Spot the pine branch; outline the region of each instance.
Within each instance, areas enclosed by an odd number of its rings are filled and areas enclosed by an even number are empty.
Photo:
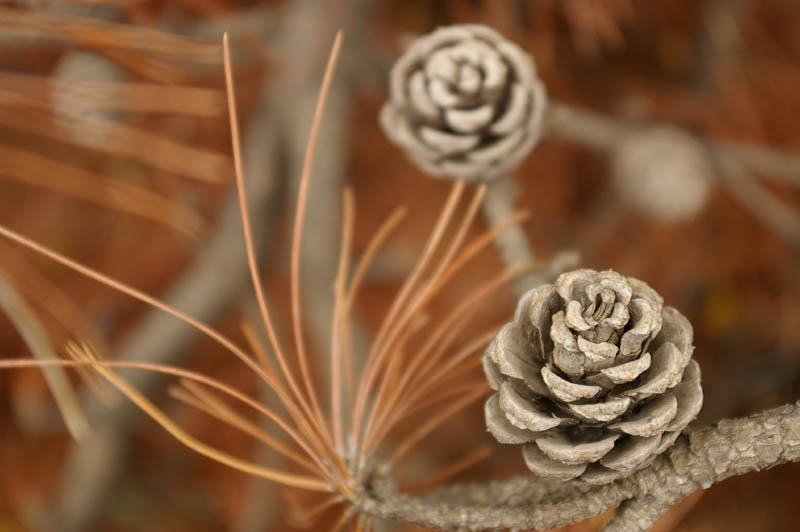
[[[573,482],[555,483],[532,476],[517,477],[485,484],[451,486],[421,497],[413,497],[400,493],[386,472],[376,473],[353,503],[357,511],[379,518],[407,522],[423,527],[466,530],[547,529],[574,523],[596,516],[610,508],[619,506],[620,510],[606,528],[607,532],[647,530],[670,507],[689,495],[730,477],[770,468],[784,463],[800,461],[800,401],[744,418],[724,420],[701,429],[688,431],[672,448],[647,467],[626,478],[604,486],[592,487]]]

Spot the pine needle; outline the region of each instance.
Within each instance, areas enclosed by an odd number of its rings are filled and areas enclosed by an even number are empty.
[[[132,214],[169,226],[194,238],[199,237],[205,225],[204,218],[194,211],[166,197],[139,186],[108,178],[73,165],[64,163],[30,151],[0,144],[0,158],[3,162],[0,174],[10,179],[88,201],[105,207]]]
[[[227,32],[223,37],[223,54],[232,144],[236,182],[248,262],[248,266],[260,313],[283,376],[286,380],[295,399],[286,396],[286,400],[298,405],[297,409],[302,411],[311,425],[315,427],[317,437],[322,441],[330,441],[331,437],[327,432],[318,404],[312,411],[312,406],[316,404],[316,397],[311,391],[312,386],[306,378],[306,388],[310,397],[305,397],[288,365],[270,316],[256,259],[246,195],[241,156],[240,139],[236,114],[236,105],[234,85]],[[330,444],[325,450],[329,458],[337,462],[338,456]],[[301,370],[303,367],[303,359],[299,350],[297,355],[301,360]],[[311,407],[307,399],[311,400]]]
[[[239,347],[232,341],[217,331],[182,312],[140,291],[81,264],[5,227],[0,226],[0,235],[40,254],[78,273],[172,315],[195,328],[227,349],[260,376],[265,382],[270,383],[270,379],[256,363]]]
[[[214,65],[220,64],[219,45],[196,40],[155,29],[62,13],[4,8],[0,8],[0,26],[6,34],[29,36],[68,43],[84,47],[109,49],[134,50],[156,55],[160,58]]]
[[[162,170],[204,182],[217,183],[224,181],[228,174],[228,159],[223,155],[210,150],[184,144],[162,134],[125,124],[91,116],[71,117],[64,115],[57,115],[29,107],[15,106],[11,107],[0,107],[0,125],[16,130],[37,135],[64,143],[134,160]],[[88,128],[97,131],[98,135],[75,135]]]
[[[213,117],[221,115],[224,111],[224,94],[217,89],[136,82],[65,80],[48,76],[0,71],[0,104],[18,104],[22,103],[46,110],[52,109],[52,100],[62,98],[83,109],[88,109],[195,116],[200,117]]]
[[[22,258],[16,248],[11,248],[7,242],[0,242],[0,262],[4,267],[13,286],[18,289],[25,299],[30,302],[37,315],[47,314],[61,330],[61,334],[77,336],[85,339],[102,358],[108,358],[109,350],[105,340],[88,319],[82,309],[56,284],[51,281],[36,268]],[[79,373],[84,381],[106,406],[113,405],[113,396],[107,384],[95,374],[83,368],[78,368]]]
[[[269,360],[266,349],[250,323],[245,321],[241,325],[242,331],[248,343],[255,354],[258,361],[265,372],[277,382],[279,382],[275,368]]]
[[[180,386],[173,386],[168,390],[171,396],[247,434],[260,441],[272,449],[313,473],[323,474],[315,464],[271,436],[255,424],[247,420],[235,412],[209,391],[190,381],[183,380]]]
[[[128,383],[109,368],[101,364],[97,364],[92,367],[119,391],[142,410],[164,429],[180,442],[196,452],[220,463],[252,475],[270,480],[287,486],[323,492],[330,492],[332,488],[329,484],[316,478],[284,472],[261,466],[235,457],[208,445],[200,441],[186,432],[174,422],[160,409]],[[71,354],[79,360],[94,362],[91,354],[85,349],[81,351],[73,350]]]
[[[342,395],[346,390],[341,389],[342,358],[343,352],[342,329],[348,316],[345,312],[347,302],[345,293],[346,277],[349,270],[349,264],[353,235],[355,211],[355,200],[352,190],[347,188],[343,196],[344,214],[342,220],[341,239],[337,274],[334,284],[334,306],[332,322],[331,343],[331,366],[330,370],[331,378],[330,386],[332,427],[336,449],[343,449],[343,444]]]
[[[87,358],[86,353],[92,353],[90,348],[69,342],[67,346],[67,353],[75,359],[71,360],[0,359],[0,369],[27,368],[40,368],[56,366],[71,367],[87,367],[93,369],[100,367],[142,370],[189,380],[219,391],[247,406],[272,421],[288,435],[315,463],[321,470],[326,472],[326,476],[330,479],[332,475],[327,470],[318,453],[309,447],[308,443],[293,427],[289,425],[278,415],[255,400],[222,382],[199,373],[163,364],[98,360],[92,354],[92,358]]]
[[[397,315],[403,308],[437,247],[450,220],[464,188],[464,182],[459,182],[454,185],[442,210],[436,224],[430,234],[425,247],[415,267],[406,279],[384,318],[368,355],[367,360],[358,385],[353,417],[354,423],[350,436],[360,450],[362,438],[362,422],[367,404],[368,395],[378,376],[378,372],[388,354],[387,346],[403,331],[396,321]]]
[[[293,226],[290,265],[290,281],[292,324],[298,360],[305,388],[315,413],[324,427],[324,417],[316,395],[308,364],[308,360],[302,328],[303,319],[300,294],[300,252],[304,221],[304,215],[307,204],[308,192],[314,155],[322,123],[322,119],[343,39],[343,34],[340,30],[336,35],[328,60],[314,114],[301,173],[295,217]],[[338,460],[338,453],[334,452],[335,456]]]

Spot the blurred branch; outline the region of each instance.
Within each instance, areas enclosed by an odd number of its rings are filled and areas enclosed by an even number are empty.
[[[212,18],[206,18],[190,24],[173,24],[171,29],[177,33],[196,39],[207,41],[218,42],[224,32],[228,32],[231,37],[255,36],[262,40],[274,37],[275,32],[279,30],[282,18],[275,7],[259,5],[254,7],[239,9],[229,14],[218,15]]]
[[[585,147],[602,151],[610,151],[632,130],[631,125],[620,119],[551,100],[548,113],[548,131],[552,136],[564,139]],[[750,143],[710,139],[706,138],[707,147],[712,155],[728,160],[734,160],[746,166],[752,171],[767,177],[771,176],[800,186],[800,156],[787,152]]]
[[[800,214],[781,202],[752,176],[750,172],[800,187],[800,157],[790,153],[763,146],[741,142],[725,141],[703,138],[707,158],[716,166],[719,179],[737,199],[770,229],[794,246],[800,245]],[[551,102],[548,119],[549,123],[548,129],[550,134],[595,150],[610,152],[628,135],[634,131],[634,125],[621,120],[561,103]]]
[[[771,148],[740,142],[727,141],[718,143],[717,149],[728,158],[735,159],[752,171],[769,178],[787,182],[796,186],[800,186],[800,156]]]
[[[201,215],[180,203],[145,188],[121,181],[107,178],[79,167],[61,162],[26,150],[0,145],[0,157],[4,162],[0,175],[13,180],[95,203],[102,206],[146,218],[171,227],[195,238],[200,235],[205,225],[205,221]]]
[[[220,153],[178,142],[164,135],[125,124],[89,116],[84,116],[79,119],[62,115],[53,115],[31,108],[16,106],[12,108],[0,106],[0,125],[10,128],[99,151],[133,159],[157,168],[202,181],[217,183],[224,181],[229,172],[229,162],[228,157]],[[88,126],[93,131],[93,135],[75,135],[74,132],[85,130]]]
[[[221,63],[220,45],[187,38],[155,29],[69,14],[35,10],[30,10],[0,7],[0,25],[3,29],[4,39],[16,36],[24,38],[35,38],[47,41],[65,42],[90,48],[133,50],[156,54],[161,58],[217,65]]]
[[[716,158],[718,166],[725,176],[729,191],[763,223],[781,237],[794,246],[800,246],[800,214],[777,199],[749,173],[746,167],[733,157],[727,157],[723,155]]]
[[[52,109],[51,99],[65,94],[69,94],[69,101],[86,109],[116,110],[143,113],[185,114],[195,116],[211,117],[223,115],[224,110],[224,94],[221,90],[197,87],[166,85],[126,81],[122,82],[106,81],[66,80],[45,76],[0,71],[0,102],[7,104],[25,104],[42,109]]]
[[[715,89],[722,83],[726,81],[731,71],[737,68],[745,42],[741,32],[738,27],[744,11],[749,7],[749,2],[741,0],[711,0],[705,4],[704,23],[699,25],[699,31],[695,65],[695,75],[697,84],[706,90]]]
[[[0,268],[0,308],[7,316],[21,336],[35,358],[42,360],[59,359],[48,339],[47,334],[32,309],[17,290],[9,279],[5,271]],[[65,372],[63,368],[57,366],[43,367],[42,372],[45,378],[70,433],[75,440],[80,441],[86,436],[89,430],[89,424]]]
[[[66,532],[81,530],[89,526],[103,507],[102,499],[106,497],[120,470],[126,450],[125,446],[128,433],[141,417],[133,404],[126,403],[106,416],[106,421],[86,444],[73,447],[62,481],[62,488],[50,524],[59,523],[57,529]],[[163,299],[170,305],[181,309],[204,322],[212,321],[237,298],[249,280],[246,260],[241,239],[241,224],[236,195],[231,193],[208,241],[197,255],[194,264],[172,287]],[[274,162],[277,158],[278,134],[268,109],[258,109],[255,119],[248,130],[244,152],[246,173],[251,177],[248,187],[249,204],[254,218],[259,221],[254,227],[257,244],[263,252],[268,243],[266,235],[273,219],[279,179],[275,174]],[[155,310],[150,310],[117,351],[121,360],[179,364],[199,337],[197,332]],[[131,375],[130,382],[145,394],[152,397],[162,386],[163,379],[154,374],[142,372]],[[92,402],[89,411],[91,418],[97,418],[102,405]]]

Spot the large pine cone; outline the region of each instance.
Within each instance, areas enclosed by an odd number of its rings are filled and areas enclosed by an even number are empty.
[[[484,355],[484,369],[490,385],[496,392],[485,405],[487,428],[500,443],[524,444],[523,455],[528,467],[537,475],[565,480],[577,478],[591,484],[602,484],[625,476],[642,467],[673,444],[682,430],[695,418],[703,404],[699,365],[691,359],[693,334],[689,321],[673,307],[663,307],[663,299],[644,282],[612,272],[583,269],[562,274],[553,285],[543,285],[526,293],[519,302],[514,321],[502,327]]]
[[[393,67],[390,80],[390,101],[384,105],[380,118],[384,131],[392,142],[404,148],[412,159],[431,175],[466,180],[490,180],[506,174],[526,156],[541,135],[546,96],[543,85],[538,78],[531,58],[517,46],[486,26],[478,25],[455,25],[441,28],[414,41]]]

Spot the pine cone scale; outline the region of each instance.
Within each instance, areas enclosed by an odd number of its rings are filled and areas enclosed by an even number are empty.
[[[661,442],[661,434],[648,437],[627,438],[601,459],[599,463],[608,468],[623,473],[628,473],[633,471],[644,464],[651,458]]]
[[[609,388],[616,384],[621,384],[633,381],[650,368],[652,359],[650,353],[646,353],[634,360],[600,370],[600,375],[608,380],[612,384],[605,384],[605,388]]]
[[[499,405],[499,399],[496,393],[485,403],[485,414],[488,430],[500,443],[513,444],[521,444],[536,440],[537,433],[516,427],[509,421],[505,413]]]
[[[601,386],[591,385],[577,384],[559,376],[556,372],[546,366],[541,369],[543,380],[553,395],[558,399],[565,402],[573,402],[582,399],[593,399],[602,392]]]
[[[662,345],[651,355],[652,359],[650,367],[642,376],[640,385],[624,392],[627,396],[646,396],[663,393],[669,388],[675,386],[682,376],[684,368],[682,356],[675,344],[669,342]]]
[[[621,435],[610,433],[598,439],[585,440],[569,437],[563,434],[549,434],[536,439],[537,446],[550,458],[569,465],[575,465],[596,462],[612,450],[616,441]],[[597,439],[597,432],[592,435]]]
[[[587,469],[587,464],[583,464],[569,465],[559,461],[547,457],[535,443],[529,443],[524,445],[523,450],[523,457],[527,466],[531,471],[540,476],[560,480],[569,480],[575,478],[583,473]]]
[[[524,398],[514,388],[508,381],[502,384],[499,393],[499,405],[501,409],[510,423],[518,428],[529,430],[536,432],[544,432],[561,424],[564,420],[555,416],[548,412],[535,402]]]
[[[673,431],[680,430],[684,427],[699,414],[702,404],[703,393],[700,381],[700,371],[699,366],[696,361],[691,360],[687,366],[681,383],[674,388],[673,392],[678,403],[678,411],[675,417],[666,428],[667,431]]]
[[[641,437],[648,437],[658,435],[664,432],[669,423],[674,419],[677,413],[677,400],[673,394],[669,393],[660,396],[648,403],[637,412],[628,417],[626,421],[611,424],[610,428],[617,429],[630,435]]]
[[[624,397],[613,397],[601,403],[575,404],[568,405],[569,410],[577,417],[583,421],[590,423],[602,423],[609,422],[617,418],[628,410],[631,402],[630,398]]]

